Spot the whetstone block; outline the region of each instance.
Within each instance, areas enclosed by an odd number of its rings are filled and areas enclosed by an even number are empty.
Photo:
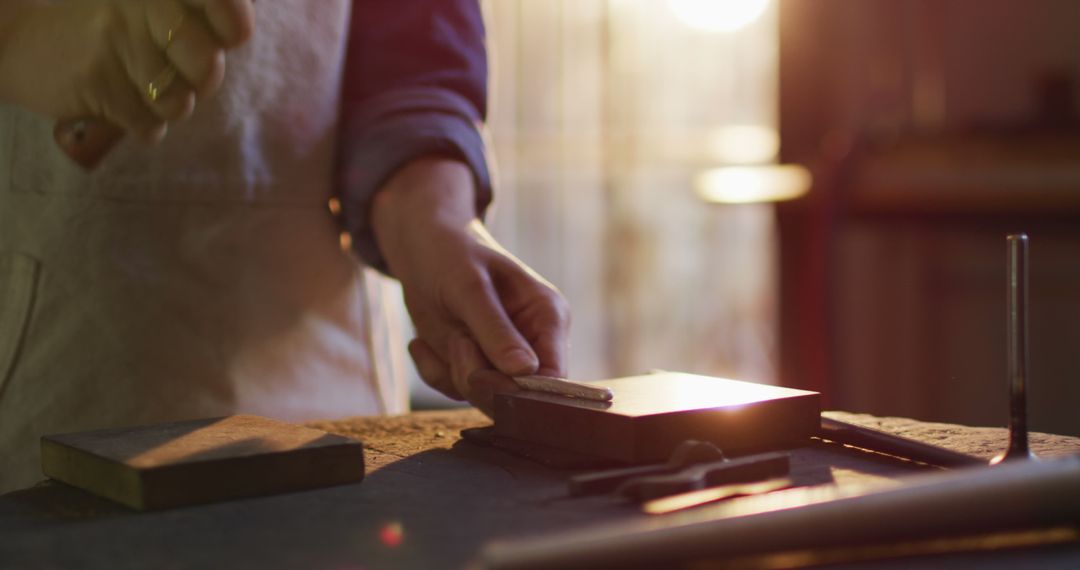
[[[615,396],[611,402],[598,402],[530,391],[496,394],[494,408],[494,428],[497,435],[628,463],[664,462],[678,444],[690,438],[715,443],[728,454],[802,444],[820,429],[820,394],[814,392],[697,375],[665,372],[596,382],[613,390]]]
[[[363,446],[359,441],[313,429],[252,415],[235,416],[169,423],[156,425],[44,436],[41,441],[42,468],[46,476],[139,510],[149,510],[301,490],[362,481],[364,474]]]

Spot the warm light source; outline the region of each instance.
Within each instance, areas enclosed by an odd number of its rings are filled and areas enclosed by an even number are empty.
[[[794,199],[807,193],[812,183],[811,173],[802,165],[784,165],[731,166],[709,169],[698,175],[695,180],[695,189],[702,198],[710,202],[730,204],[773,202]]]
[[[687,26],[706,31],[723,32],[730,32],[738,30],[748,25],[762,15],[771,0],[668,0],[670,8],[677,18]]]

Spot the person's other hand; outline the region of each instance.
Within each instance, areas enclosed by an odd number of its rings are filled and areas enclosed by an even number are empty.
[[[452,398],[466,399],[490,415],[492,394],[502,388],[512,389],[513,382],[495,373],[473,375],[487,367],[507,376],[530,374],[565,376],[569,320],[568,305],[556,288],[500,246],[477,219],[472,174],[466,166],[453,160],[423,159],[412,162],[396,174],[373,199],[372,220],[377,240],[392,273],[402,282],[408,310],[418,333],[408,347],[421,376],[429,385]]]
[[[0,30],[0,99],[55,119],[98,118],[151,143],[164,136],[168,122],[184,119],[192,113],[197,98],[206,98],[218,89],[224,76],[225,51],[244,43],[253,32],[254,16],[250,0],[88,0],[57,2],[29,1],[10,3],[4,10],[12,13]]]

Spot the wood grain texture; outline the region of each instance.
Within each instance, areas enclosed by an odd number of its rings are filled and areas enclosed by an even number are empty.
[[[666,372],[602,381],[616,394],[610,403],[593,402],[533,392],[497,395],[495,399],[495,430],[498,435],[542,444],[629,463],[656,462],[665,460],[679,443],[688,439],[711,441],[730,454],[802,443],[818,430],[820,407],[819,393],[688,374]]]
[[[250,415],[224,417],[153,425],[46,436],[42,438],[42,468],[47,476],[139,510],[157,509],[314,488],[360,481],[364,475],[363,446],[359,441],[310,428]]]

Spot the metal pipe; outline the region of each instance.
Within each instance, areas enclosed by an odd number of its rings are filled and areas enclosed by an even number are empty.
[[[1008,274],[1007,279],[1007,356],[1010,393],[1010,403],[1009,446],[1005,453],[994,458],[991,463],[996,464],[1002,461],[1032,459],[1028,441],[1026,390],[1028,369],[1028,236],[1022,233],[1007,235]]]

